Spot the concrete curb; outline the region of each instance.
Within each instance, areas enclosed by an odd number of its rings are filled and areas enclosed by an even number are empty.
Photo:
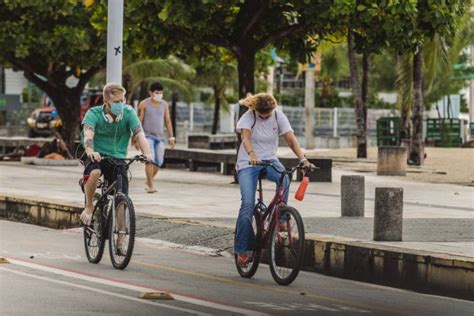
[[[474,300],[474,258],[395,247],[389,245],[333,236],[309,234],[306,236],[305,255],[302,270],[365,282],[412,290],[421,292],[465,299]],[[79,226],[79,218],[82,207],[61,201],[41,201],[35,198],[0,195],[0,218],[14,219],[52,228],[71,228]],[[207,223],[194,222],[189,225],[203,225],[208,229],[214,225]],[[185,224],[189,221],[178,221]]]
[[[80,213],[82,212],[82,208],[66,202],[60,201],[57,202],[47,201],[26,197],[0,195],[0,218],[11,219],[35,224],[51,228],[58,229],[72,228],[80,226]]]
[[[474,300],[474,258],[408,249],[360,241],[344,238],[323,236],[311,234],[306,237],[306,246],[304,266],[304,270],[318,272],[329,275],[361,281],[445,296]]]

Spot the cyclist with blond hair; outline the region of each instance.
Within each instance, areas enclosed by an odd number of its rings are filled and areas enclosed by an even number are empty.
[[[122,176],[123,193],[128,195],[128,183],[126,171],[118,175],[115,167],[101,160],[103,156],[121,159],[126,158],[131,137],[136,137],[141,151],[146,156],[148,160],[151,160],[152,156],[139,119],[133,108],[125,103],[125,97],[126,91],[119,83],[109,83],[104,86],[103,91],[104,105],[91,108],[87,112],[82,122],[83,128],[83,145],[85,149],[84,170],[85,203],[85,207],[80,217],[82,223],[86,225],[90,225],[92,220],[93,206],[93,197],[97,187],[97,182],[102,174],[111,184],[118,176]]]
[[[248,253],[253,243],[252,221],[258,178],[262,170],[266,168],[266,178],[278,185],[280,181],[280,174],[272,168],[264,166],[258,166],[257,162],[266,161],[270,162],[281,171],[285,170],[283,166],[278,160],[277,153],[279,137],[283,136],[291,149],[305,167],[316,168],[305,157],[287,117],[281,110],[277,109],[277,102],[271,94],[265,93],[257,93],[239,101],[240,105],[246,106],[248,109],[239,120],[236,127],[237,132],[241,134],[242,141],[238,153],[236,168],[241,194],[241,203],[236,225],[236,233],[234,251],[237,255],[237,263],[245,268],[251,258]],[[288,201],[288,179],[284,177],[283,184],[286,189],[284,193],[285,201]],[[286,230],[284,219],[280,219],[280,230]]]

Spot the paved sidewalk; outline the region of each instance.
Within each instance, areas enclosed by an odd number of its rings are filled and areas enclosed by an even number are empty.
[[[306,199],[302,202],[295,201],[291,193],[290,204],[298,209],[304,218],[308,233],[328,234],[367,241],[371,241],[375,186],[404,187],[404,243],[387,243],[393,246],[474,257],[474,187],[443,184],[435,184],[405,181],[388,177],[379,177],[372,175],[366,175],[366,219],[352,219],[340,218],[340,175],[357,173],[334,169],[332,183],[310,183]],[[215,173],[194,173],[180,169],[165,169],[160,171],[157,182],[158,194],[147,194],[144,189],[145,176],[142,164],[134,164],[131,169],[133,179],[130,185],[130,193],[139,214],[171,218],[182,218],[199,223],[232,228],[237,214],[240,201],[239,186],[231,184],[232,178]],[[82,167],[54,167],[25,165],[20,163],[0,163],[0,194],[14,195],[59,201],[83,205],[83,196],[77,183],[82,173]],[[273,184],[265,183],[265,197],[270,198],[273,192]],[[295,192],[297,184],[293,184],[291,192]]]

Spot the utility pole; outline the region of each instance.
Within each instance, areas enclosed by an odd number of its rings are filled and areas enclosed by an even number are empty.
[[[122,83],[122,67],[123,45],[123,22],[124,0],[108,0],[108,10],[107,33],[107,54],[106,77],[107,83],[111,82]]]
[[[315,95],[315,63],[310,63],[305,73],[305,146],[306,150],[315,149],[314,128],[314,119]]]

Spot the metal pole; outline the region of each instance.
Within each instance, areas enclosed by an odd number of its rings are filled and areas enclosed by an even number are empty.
[[[314,64],[310,64],[307,71],[305,73],[305,149],[315,149],[314,128],[314,118],[315,94],[315,69]]]
[[[190,131],[192,132],[194,128],[194,105],[192,102],[190,105]]]
[[[338,137],[337,128],[338,130],[338,108],[336,107],[334,108],[333,109],[333,136],[334,138]]]
[[[106,80],[108,82],[115,82],[121,84],[122,80],[122,74],[123,36],[123,22],[124,0],[108,0],[108,11],[107,34],[107,57]]]

